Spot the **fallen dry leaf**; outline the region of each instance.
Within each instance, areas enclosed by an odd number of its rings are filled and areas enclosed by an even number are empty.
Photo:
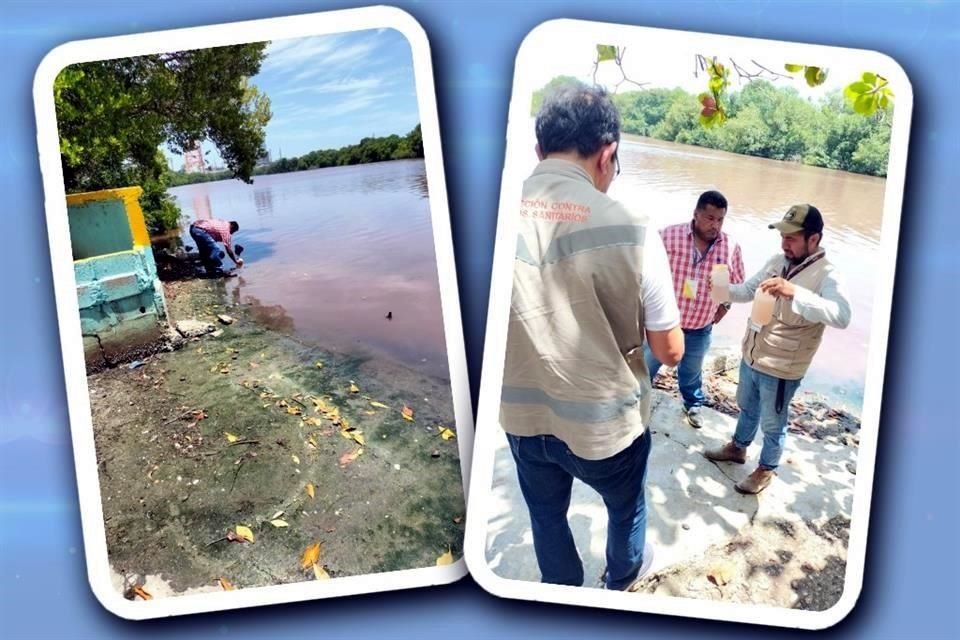
[[[313,448],[317,448],[317,443],[313,436],[309,436],[311,437],[308,437],[307,444],[311,446]]]
[[[372,410],[366,410],[365,413],[367,415],[375,415],[376,413],[376,411]]]
[[[312,566],[315,577],[318,580],[324,580],[331,579],[329,575],[325,570],[325,569],[318,564],[313,564]]]
[[[270,518],[271,520],[276,519],[283,515],[285,511],[281,510],[279,511],[278,511]]]
[[[363,434],[361,430],[355,430],[350,432],[352,439],[361,445],[365,445],[365,440]]]
[[[391,408],[387,405],[377,401],[371,401],[370,404],[372,407],[379,408],[388,409]]]
[[[302,411],[299,407],[295,406],[287,406],[286,408],[286,412],[291,415],[301,415]]]
[[[720,561],[710,566],[707,573],[708,579],[718,586],[722,586],[727,584],[732,580],[734,572],[734,567],[732,563],[725,561]]]
[[[441,426],[437,428],[439,429],[440,435],[443,440],[447,440],[451,439],[455,437],[455,433],[448,428]]]
[[[138,585],[134,585],[131,590],[134,594],[144,600],[152,600],[152,595],[140,586]]]
[[[323,422],[318,418],[312,416],[308,416],[303,418],[303,422],[308,425],[315,426],[322,426]]]
[[[357,386],[352,380],[350,384],[349,391],[352,393],[359,393],[360,390],[358,386]]]
[[[305,489],[306,492],[312,499],[315,498],[315,488],[313,484],[311,483],[307,483]]]
[[[448,551],[437,558],[436,563],[437,566],[441,566],[448,565],[452,564],[454,559],[451,551],[448,546]]]
[[[324,364],[322,361],[318,361],[315,363],[315,367],[319,369],[323,368]]]
[[[412,409],[406,405],[404,405],[401,412],[403,418],[409,421],[414,421],[414,413]]]
[[[463,517],[462,516],[459,516],[452,519],[455,524],[459,524],[463,521]]]
[[[274,519],[269,522],[275,527],[278,528],[288,527],[289,525],[287,522],[281,519]]]
[[[363,452],[363,447],[359,447],[354,450],[346,452],[340,456],[339,460],[339,464],[341,467],[345,467],[357,459]]]
[[[220,577],[218,581],[221,587],[224,591],[228,591],[235,590],[235,588],[226,578]]]
[[[224,432],[224,435],[228,441],[232,443],[237,441],[238,440],[238,436],[228,432]]]
[[[294,464],[298,465],[300,464],[300,460],[298,456],[296,455],[292,455],[291,457],[294,463]]]
[[[321,543],[317,542],[307,547],[303,553],[301,560],[301,567],[304,569],[308,569],[319,562],[321,551]]]
[[[254,542],[254,535],[251,529],[243,525],[237,525],[235,529],[238,537],[248,542]]]

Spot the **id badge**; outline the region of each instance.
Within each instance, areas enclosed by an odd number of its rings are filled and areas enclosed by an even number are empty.
[[[698,285],[697,280],[685,277],[682,289],[682,297],[686,299],[695,300],[697,295]]]

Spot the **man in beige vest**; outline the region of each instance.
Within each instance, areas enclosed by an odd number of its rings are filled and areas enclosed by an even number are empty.
[[[820,344],[825,327],[846,328],[850,321],[850,306],[837,281],[833,268],[820,245],[823,233],[823,219],[819,210],[810,204],[792,206],[780,222],[769,225],[781,233],[783,254],[774,256],[759,273],[743,284],[730,286],[730,297],[733,302],[751,302],[758,288],[776,298],[772,320],[762,327],[749,319],[744,341],[737,396],[740,414],[732,441],[718,449],[705,451],[705,456],[712,460],[745,464],[747,447],[752,443],[759,428],[764,434],[758,469],[735,486],[740,493],[757,494],[769,485],[779,463],[786,435],[790,403]]]
[[[584,572],[567,517],[575,476],[601,494],[608,513],[605,588],[629,591],[650,567],[653,552],[646,542],[645,478],[651,440],[648,429],[651,389],[642,349],[646,341],[659,361],[674,366],[683,355],[683,336],[663,241],[644,216],[605,195],[619,169],[620,117],[615,105],[602,89],[577,84],[547,97],[536,119],[538,166],[523,185],[499,419],[508,438],[531,521],[534,548],[543,582],[579,586],[584,583]]]

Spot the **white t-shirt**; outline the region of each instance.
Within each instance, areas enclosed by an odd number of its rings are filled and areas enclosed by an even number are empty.
[[[680,324],[680,319],[669,262],[661,235],[650,230],[646,235],[643,258],[643,277],[642,286],[644,313],[644,328],[651,331],[666,331],[672,329]]]

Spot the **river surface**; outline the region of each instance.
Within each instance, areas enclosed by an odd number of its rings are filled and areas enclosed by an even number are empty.
[[[184,213],[184,231],[194,219],[212,217],[238,221],[240,228],[233,241],[243,246],[245,266],[225,285],[233,300],[252,305],[258,321],[328,348],[346,352],[360,350],[387,357],[435,377],[449,378],[424,162],[418,159],[269,175],[255,176],[253,186],[235,179],[190,185],[170,189]],[[184,242],[194,245],[185,230]]]

